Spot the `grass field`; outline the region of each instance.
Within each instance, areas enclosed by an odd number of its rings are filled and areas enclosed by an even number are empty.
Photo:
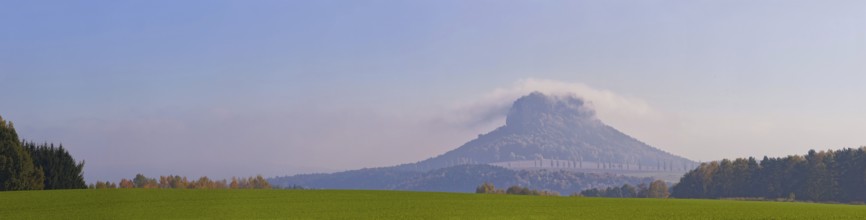
[[[645,199],[618,199],[497,195],[385,191],[299,190],[146,190],[142,189],[116,190],[72,190],[0,192],[0,219],[162,219],[171,218],[194,219],[403,219],[459,218],[464,219],[861,219],[866,218],[866,206],[799,203],[715,200]]]

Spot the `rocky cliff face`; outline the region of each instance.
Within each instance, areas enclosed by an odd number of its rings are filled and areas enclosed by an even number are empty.
[[[515,101],[508,113],[506,121],[506,127],[513,129],[521,129],[526,132],[541,132],[549,130],[566,129],[571,126],[586,124],[597,124],[602,123],[596,119],[594,111],[586,106],[583,100],[569,96],[564,97],[548,96],[538,92],[534,92]]]

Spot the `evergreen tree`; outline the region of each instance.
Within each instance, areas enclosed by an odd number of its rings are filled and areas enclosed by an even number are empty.
[[[44,185],[44,189],[80,189],[87,188],[83,176],[83,170],[84,162],[77,163],[74,159],[62,146],[56,147],[52,144],[47,144],[37,145],[31,142],[27,143],[21,143],[29,153],[33,160],[34,165],[43,171],[45,176]]]
[[[0,191],[17,190],[39,190],[44,188],[44,176],[43,171],[34,166],[32,159],[27,151],[20,145],[20,141],[12,123],[13,122],[7,122],[0,117]]]

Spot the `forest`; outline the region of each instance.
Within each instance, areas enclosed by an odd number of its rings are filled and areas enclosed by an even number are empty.
[[[76,162],[72,156],[60,145],[56,147],[52,144],[36,144],[32,142],[21,142],[12,122],[7,122],[0,116],[0,191],[29,190],[56,189],[77,189],[86,188],[83,173],[84,162]]]
[[[685,174],[673,188],[672,196],[679,198],[738,198],[781,199],[805,201],[859,203],[866,202],[866,191],[862,190],[866,184],[866,147],[854,149],[850,148],[838,150],[817,151],[811,150],[805,155],[795,155],[777,158],[764,157],[760,162],[753,158],[740,158],[733,160],[724,160],[702,164],[697,168]]]

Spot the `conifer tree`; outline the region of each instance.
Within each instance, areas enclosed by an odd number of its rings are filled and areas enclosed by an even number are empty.
[[[44,189],[80,189],[87,188],[83,176],[83,162],[78,163],[74,159],[62,146],[56,147],[52,144],[46,144],[37,145],[33,142],[27,143],[25,142],[21,144],[29,153],[35,166],[43,171],[45,176],[44,185]]]
[[[39,190],[44,188],[44,173],[34,165],[29,153],[22,147],[20,141],[12,123],[4,120],[0,116],[0,191],[19,190]]]

